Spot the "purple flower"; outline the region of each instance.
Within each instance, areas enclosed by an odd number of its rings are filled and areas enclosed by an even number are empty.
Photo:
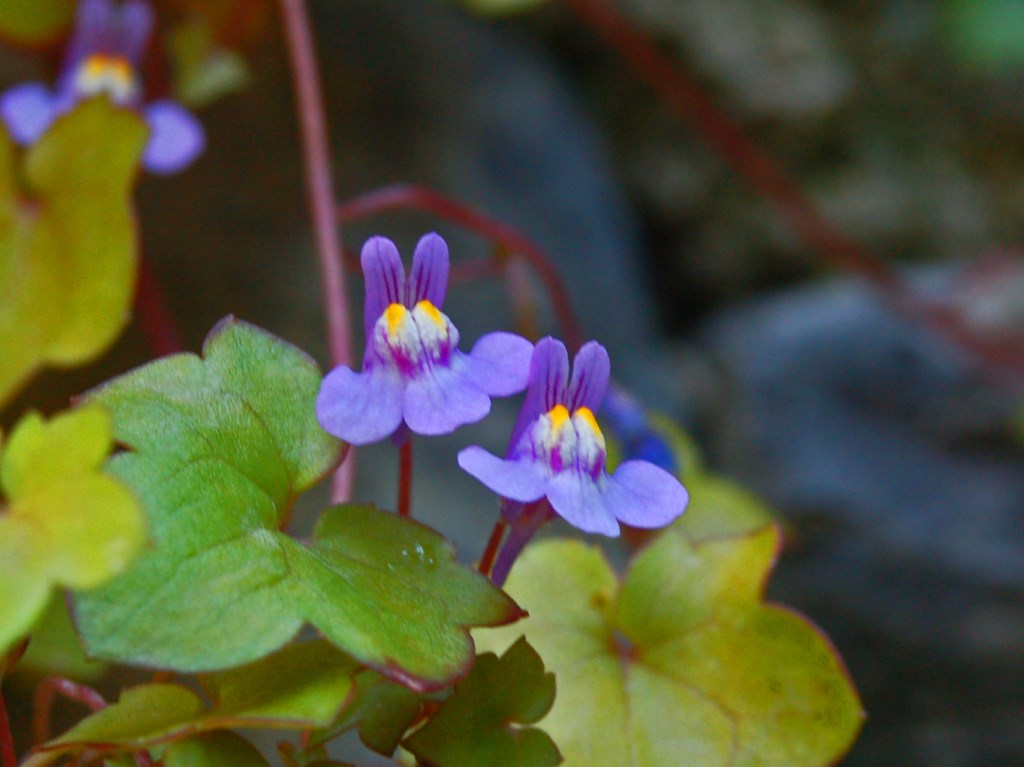
[[[458,351],[459,332],[441,310],[447,286],[449,259],[447,246],[440,236],[428,233],[416,245],[411,274],[407,281],[399,253],[391,240],[375,236],[364,245],[361,256],[366,288],[365,323],[366,347],[361,374],[341,365],[325,377],[317,401],[317,413],[324,430],[354,445],[369,444],[394,434],[404,422],[412,432],[428,435],[449,433],[459,426],[480,420],[490,411],[490,397],[512,395],[526,387],[532,343],[511,333],[494,333],[481,337],[468,355]]]
[[[117,7],[109,0],[80,0],[75,27],[56,88],[53,92],[41,83],[28,83],[11,89],[0,97],[0,116],[15,140],[22,145],[32,144],[42,136],[56,118],[74,108],[80,101],[104,94],[115,104],[141,111],[150,129],[150,136],[142,158],[142,165],[153,173],[166,174],[177,172],[191,163],[204,147],[205,137],[202,127],[193,115],[173,101],[161,100],[142,106],[143,93],[138,68],[154,23],[153,13],[149,5],[141,0],[130,0]]]
[[[478,447],[469,447],[459,452],[458,465],[498,494],[516,503],[509,506],[513,514],[525,505],[545,498],[555,512],[580,530],[614,536],[619,534],[619,521],[635,527],[652,528],[666,525],[684,512],[689,494],[674,476],[647,461],[626,461],[610,476],[605,469],[606,443],[593,412],[597,411],[608,387],[610,364],[606,349],[596,342],[589,342],[578,351],[570,380],[568,355],[564,344],[547,337],[538,343],[532,357],[527,396],[513,432],[507,458],[503,460]]]

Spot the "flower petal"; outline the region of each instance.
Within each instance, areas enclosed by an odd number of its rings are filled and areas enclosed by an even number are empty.
[[[462,355],[468,374],[483,391],[492,396],[508,396],[523,390],[528,384],[530,365],[534,345],[526,339],[514,334],[503,332],[496,332],[483,336],[478,340],[469,354]]]
[[[0,117],[6,125],[13,139],[18,143],[24,145],[33,143],[46,131],[59,111],[59,100],[47,87],[39,83],[28,83],[10,89],[0,97]]]
[[[574,358],[572,378],[568,386],[566,407],[572,411],[584,406],[596,414],[604,398],[610,375],[610,363],[609,356],[605,348],[594,340],[583,345]]]
[[[445,298],[449,272],[449,254],[447,244],[437,233],[429,233],[420,239],[415,249],[407,290],[407,306],[412,307],[421,300],[430,301],[436,308],[441,309]]]
[[[569,470],[561,472],[549,480],[546,494],[555,512],[576,528],[585,532],[602,534],[611,537],[617,537],[619,533],[619,526],[604,497],[602,490],[587,473]]]
[[[370,444],[390,436],[402,424],[403,381],[397,372],[383,367],[372,368],[359,374],[343,366],[338,366],[326,376],[321,386],[316,405],[318,420],[325,431],[354,445]]]
[[[519,502],[528,502],[537,500],[544,496],[548,478],[537,465],[527,461],[502,460],[478,446],[469,446],[458,453],[458,463],[461,468],[500,496]]]
[[[151,6],[142,0],[128,0],[120,7],[120,23],[118,44],[116,50],[129,61],[136,65],[140,62],[154,25],[154,16]]]
[[[646,461],[629,461],[620,465],[604,486],[605,502],[613,514],[622,522],[631,526],[645,528],[657,528],[668,524],[683,513],[688,502],[688,493],[680,482],[670,473]]]
[[[149,141],[145,149],[142,160],[143,166],[148,170],[157,174],[169,174],[177,172],[188,166],[199,154],[205,146],[205,134],[201,124],[192,114],[173,101],[157,101],[145,107],[145,118],[151,130]]]
[[[485,417],[490,411],[490,399],[454,361],[456,367],[435,366],[408,381],[405,391],[404,406],[405,421],[413,432],[425,435],[436,435],[450,433],[460,426],[478,421]]]
[[[80,0],[77,9],[74,30],[66,52],[65,69],[69,69],[93,53],[106,50],[111,44],[110,34],[114,23],[115,10],[111,0]]]
[[[405,276],[404,267],[397,249],[393,242],[383,237],[373,237],[364,244],[361,254],[361,261],[365,284],[365,295],[364,318],[367,343],[369,346],[375,324],[388,306],[393,303],[402,304],[405,290]]]
[[[522,434],[539,416],[559,404],[564,397],[569,374],[568,354],[564,344],[550,337],[545,337],[536,344],[531,358],[527,393],[521,410],[512,432],[509,444],[510,450],[517,445]]]

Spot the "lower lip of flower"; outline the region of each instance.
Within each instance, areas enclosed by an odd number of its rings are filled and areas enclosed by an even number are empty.
[[[421,300],[411,310],[402,304],[392,303],[387,307],[378,320],[374,329],[373,347],[378,357],[397,366],[402,373],[411,377],[436,364],[447,366],[450,362],[452,351],[457,347],[458,333],[446,315],[429,301]]]
[[[527,452],[547,465],[553,475],[569,469],[582,470],[596,480],[603,473],[607,452],[606,441],[591,410],[586,407],[579,408],[570,414],[564,405],[558,404],[546,413],[539,417],[532,428],[526,432],[525,440],[528,444],[520,453]]]

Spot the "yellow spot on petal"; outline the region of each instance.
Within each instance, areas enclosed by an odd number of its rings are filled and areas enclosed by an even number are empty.
[[[547,413],[551,420],[551,429],[553,434],[557,434],[559,431],[569,419],[569,412],[565,406],[558,404]]]
[[[404,305],[396,303],[391,303],[386,309],[384,313],[388,327],[388,334],[392,337],[396,335],[398,326],[405,317],[408,311]]]
[[[75,87],[81,95],[89,96],[104,92],[108,93],[117,101],[123,101],[131,98],[135,95],[137,88],[136,74],[131,62],[123,57],[97,53],[89,57],[82,63],[77,71]]]
[[[436,325],[440,328],[445,328],[445,323],[442,314],[439,309],[428,300],[425,299],[418,302],[415,308],[420,310],[426,314],[431,320]]]
[[[587,424],[592,431],[599,442],[604,443],[604,437],[597,421],[594,415],[590,409],[586,407],[581,407],[576,410],[573,415],[574,419],[578,417]]]

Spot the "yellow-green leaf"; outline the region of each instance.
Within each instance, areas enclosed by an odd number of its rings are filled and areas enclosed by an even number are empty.
[[[528,548],[512,572],[506,589],[531,615],[523,625],[475,634],[481,647],[502,647],[522,630],[558,680],[558,695],[551,713],[540,723],[562,750],[567,767],[611,764],[633,767],[690,764],[705,767],[821,767],[833,763],[849,748],[863,723],[859,700],[834,649],[814,626],[789,610],[762,602],[763,588],[778,548],[778,529],[770,526],[743,534],[696,541],[671,528],[638,555],[621,585],[599,550],[577,542],[550,540]]]
[[[129,196],[148,131],[139,114],[114,106],[103,96],[81,104],[55,122],[49,131],[27,151],[22,177],[30,199],[20,200],[16,194],[18,174],[9,136],[0,129],[0,405],[41,366],[66,367],[86,363],[105,351],[129,321],[137,267],[137,237]]]
[[[146,542],[143,515],[137,500],[123,484],[100,470],[112,445],[110,415],[101,407],[89,406],[56,416],[48,422],[36,413],[27,414],[14,428],[0,458],[0,484],[7,504],[0,516],[0,653],[27,632],[42,612],[54,585],[86,590],[97,587],[125,569]]]

